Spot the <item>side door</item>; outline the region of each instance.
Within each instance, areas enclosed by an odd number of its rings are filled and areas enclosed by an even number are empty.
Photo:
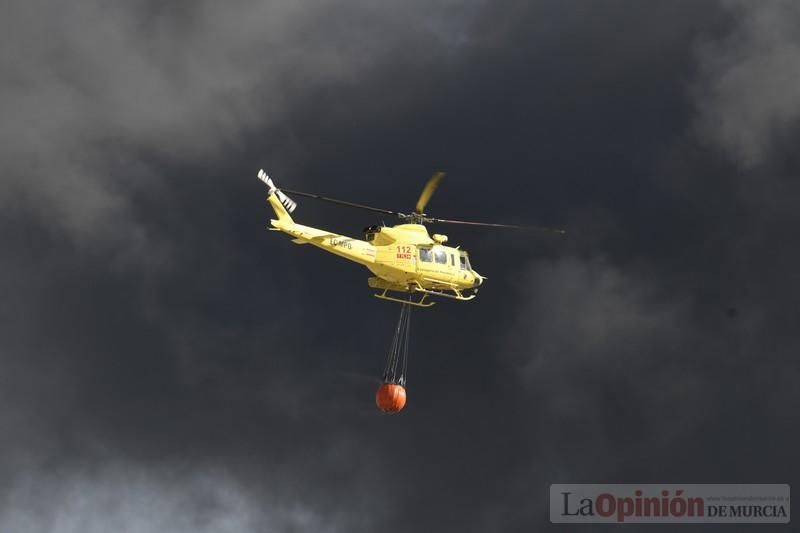
[[[445,282],[450,282],[452,276],[450,265],[451,259],[447,248],[439,245],[435,245],[430,247],[419,247],[419,252],[418,271],[428,278],[433,280]]]
[[[446,249],[448,256],[447,271],[449,278],[449,282],[455,282],[459,279],[460,269],[459,265],[460,263],[460,254],[458,249],[452,248],[448,248]]]

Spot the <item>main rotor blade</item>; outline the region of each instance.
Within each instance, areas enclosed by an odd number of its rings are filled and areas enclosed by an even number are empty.
[[[537,226],[524,226],[507,224],[489,223],[445,219],[433,218],[430,220],[435,223],[441,223],[456,224],[489,227],[516,229],[551,232],[561,234],[565,234],[566,230],[559,228],[552,228]]]
[[[446,173],[440,171],[434,174],[429,180],[422,191],[416,205],[416,209],[415,212],[422,215],[426,206],[445,174]]]
[[[282,191],[289,194],[311,198],[336,204],[385,214],[398,215],[398,213],[394,211],[378,208],[356,203],[339,200],[315,194],[281,188]]]

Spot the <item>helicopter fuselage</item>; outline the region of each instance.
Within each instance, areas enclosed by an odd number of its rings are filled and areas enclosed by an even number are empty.
[[[433,303],[424,300],[428,295],[439,296],[465,301],[474,298],[478,287],[485,279],[472,269],[466,251],[446,245],[447,237],[439,234],[430,235],[423,224],[401,224],[394,226],[375,226],[365,229],[365,240],[349,237],[294,222],[277,195],[273,193],[267,199],[279,218],[271,221],[272,228],[291,235],[296,244],[310,244],[336,255],[363,265],[376,276],[368,278],[369,287],[383,291],[375,295],[380,298],[427,307]],[[417,301],[407,301],[389,295],[389,291],[404,293],[422,293],[422,298]]]

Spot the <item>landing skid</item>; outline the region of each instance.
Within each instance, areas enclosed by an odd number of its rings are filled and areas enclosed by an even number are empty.
[[[421,307],[425,308],[433,306],[436,302],[427,302],[425,301],[428,295],[429,294],[422,294],[422,297],[415,301],[410,299],[406,300],[398,298],[388,295],[389,289],[385,289],[380,293],[376,293],[373,295],[377,298],[382,299],[389,301]],[[424,292],[429,292],[427,291],[421,291]]]
[[[415,287],[415,292],[421,292],[425,295],[431,295],[453,299],[461,301],[468,301],[473,299],[478,295],[474,294],[474,293],[468,296],[464,296],[461,290],[453,288],[454,289],[449,289],[452,293],[447,292],[438,290],[433,290],[425,289],[419,286]],[[477,292],[477,289],[474,291]]]

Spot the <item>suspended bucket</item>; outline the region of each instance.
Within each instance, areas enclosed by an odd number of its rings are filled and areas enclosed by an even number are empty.
[[[382,383],[376,392],[376,404],[379,409],[386,413],[396,413],[403,409],[406,403],[406,389],[401,385],[393,383]]]

